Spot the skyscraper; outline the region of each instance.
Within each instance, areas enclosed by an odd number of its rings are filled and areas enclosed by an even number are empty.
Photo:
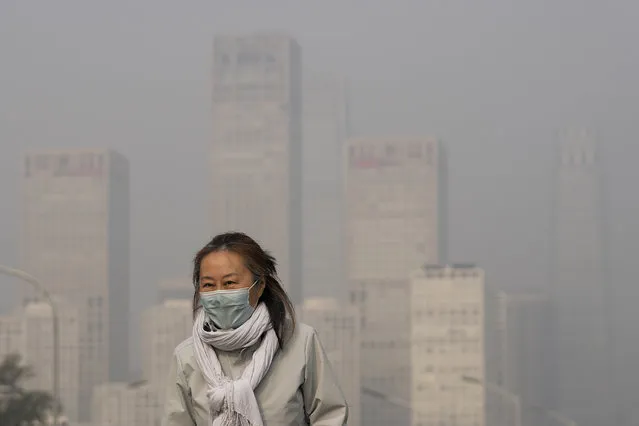
[[[498,339],[499,363],[497,383],[505,389],[519,396],[522,404],[523,426],[533,426],[543,424],[544,411],[551,408],[554,389],[552,385],[553,378],[552,369],[551,338],[552,330],[550,302],[547,296],[537,293],[509,293],[499,292],[498,297]]]
[[[122,155],[110,150],[88,149],[60,149],[27,153],[24,161],[23,192],[22,260],[24,269],[40,279],[55,297],[75,307],[81,320],[80,375],[81,387],[80,418],[87,418],[91,391],[94,385],[128,377],[129,281],[129,173],[128,162]],[[41,295],[27,290],[24,295],[24,301],[38,299]]]
[[[411,398],[413,425],[428,424],[452,424],[462,426],[493,424],[486,422],[486,395],[481,384],[491,380],[487,371],[489,364],[487,350],[491,344],[489,340],[494,323],[489,319],[491,303],[484,281],[484,271],[472,265],[446,266],[432,265],[419,269],[412,274],[410,296],[411,334],[410,338],[411,356]],[[503,423],[493,423],[515,425],[517,422]],[[476,383],[468,384],[468,379]]]
[[[610,336],[607,300],[611,291],[604,267],[604,230],[600,155],[593,135],[585,130],[568,130],[561,135],[554,199],[554,233],[553,277],[550,294],[556,310],[557,392],[557,409],[572,418],[581,426],[613,425],[612,413]]]
[[[426,263],[437,263],[446,256],[446,161],[442,144],[433,139],[388,138],[350,139],[346,150],[346,240],[349,283],[361,316],[362,350],[362,385],[398,399],[408,400],[410,396],[410,293],[409,278],[411,272]]]
[[[343,147],[349,131],[348,117],[347,88],[344,79],[316,73],[304,72],[303,112],[304,116],[303,159],[303,224],[304,246],[303,254],[304,276],[304,297],[336,297],[341,299],[347,296],[344,254],[344,214],[342,193],[344,173],[342,155]]]
[[[280,278],[295,304],[301,302],[302,270],[302,92],[301,48],[293,39],[284,35],[263,33],[243,36],[219,36],[215,38],[213,52],[213,133],[211,165],[213,209],[212,228],[215,233],[233,230],[246,232],[273,252],[278,261]]]

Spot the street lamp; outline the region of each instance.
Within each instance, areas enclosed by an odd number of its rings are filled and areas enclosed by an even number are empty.
[[[497,394],[511,401],[515,409],[516,426],[522,426],[522,418],[521,401],[518,395],[508,391],[500,386],[496,384],[489,382],[485,382],[477,378],[466,376],[462,376],[462,380],[467,383],[481,386],[485,385],[488,390]]]
[[[2,274],[18,278],[30,284],[38,291],[43,294],[52,311],[53,329],[53,390],[52,395],[54,402],[54,426],[58,426],[58,419],[60,415],[59,362],[59,324],[57,307],[49,293],[41,283],[34,277],[23,271],[0,265],[0,274]]]

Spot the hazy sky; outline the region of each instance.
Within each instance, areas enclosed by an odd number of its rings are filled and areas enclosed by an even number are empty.
[[[129,157],[132,169],[132,301],[140,310],[149,304],[148,293],[163,278],[187,274],[192,253],[208,238],[207,152],[210,141],[210,78],[212,37],[216,33],[280,30],[295,36],[301,44],[307,67],[348,77],[352,84],[352,116],[355,135],[435,135],[447,142],[450,164],[450,214],[451,258],[462,261],[476,261],[486,268],[488,279],[504,287],[542,287],[546,276],[553,133],[562,126],[587,126],[597,129],[608,162],[613,281],[618,287],[618,302],[638,296],[635,257],[639,250],[639,192],[635,189],[639,171],[634,165],[638,156],[639,70],[639,3],[629,1],[528,0],[440,1],[418,0],[227,1],[121,0],[99,1],[74,0],[38,1],[0,0],[0,263],[17,264],[17,230],[19,226],[19,170],[22,152],[28,147],[97,146],[114,148]],[[635,323],[634,302],[615,307]],[[16,285],[0,278],[2,296],[13,294]],[[637,359],[639,345],[632,343],[624,354]],[[1,296],[0,307],[11,305]]]

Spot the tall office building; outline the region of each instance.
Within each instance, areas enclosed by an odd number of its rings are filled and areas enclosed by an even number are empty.
[[[547,296],[537,293],[509,293],[499,292],[498,297],[498,349],[500,353],[497,383],[505,389],[521,398],[522,410],[522,422],[524,426],[544,425],[545,411],[551,408],[553,389],[551,342],[552,329],[550,301]]]
[[[594,136],[585,130],[568,130],[561,135],[554,199],[554,229],[553,278],[549,293],[556,308],[556,329],[557,361],[556,373],[557,381],[557,409],[576,421],[579,426],[613,425],[611,359],[611,351],[609,313],[610,281],[605,272],[603,196],[600,156]]]
[[[148,309],[142,314],[141,327],[142,331],[141,348],[143,363],[143,378],[152,384],[163,388],[176,346],[192,334],[193,322],[192,299],[168,299],[159,304]]]
[[[374,138],[349,140],[346,152],[346,239],[348,270],[348,279],[354,300],[360,310],[362,339],[361,360],[362,382],[364,386],[393,397],[408,400],[410,396],[410,354],[409,345],[410,323],[410,295],[409,276],[411,272],[425,263],[437,263],[446,258],[446,161],[442,144],[433,139]]]
[[[410,348],[412,425],[433,425],[452,424],[460,426],[483,426],[487,424],[501,425],[503,423],[487,423],[485,409],[487,403],[484,383],[489,382],[487,349],[491,344],[491,302],[485,284],[483,270],[472,265],[453,266],[426,266],[412,273],[410,291],[410,310],[411,322]]]
[[[233,230],[246,232],[273,252],[278,261],[280,278],[295,303],[301,303],[302,269],[302,89],[301,48],[291,37],[275,34],[254,34],[243,36],[219,36],[215,38],[213,52],[213,137],[211,155],[213,210],[212,225],[215,233]]]
[[[78,309],[81,319],[81,336],[80,373],[81,387],[80,418],[87,417],[91,391],[96,384],[128,377],[129,281],[129,168],[127,159],[114,151],[94,149],[61,149],[36,151],[27,154],[24,161],[23,192],[22,260],[24,269],[41,280],[53,295]],[[24,295],[25,302],[41,297],[37,293],[29,292]]]
[[[336,297],[341,300],[346,298],[348,291],[345,284],[344,239],[343,179],[344,173],[342,155],[344,143],[349,134],[347,88],[346,80],[327,75],[305,71],[304,76],[303,109],[304,120],[303,129],[303,232],[304,237],[303,262],[304,297]]]
[[[360,347],[359,316],[357,310],[354,306],[341,303],[331,298],[315,298],[306,300],[299,310],[303,321],[316,329],[347,401],[349,408],[349,417],[348,424],[354,426],[362,425],[360,417],[361,410],[360,397]]]
[[[50,391],[54,385],[52,376],[54,355],[53,334],[53,318],[50,306],[45,302],[36,302],[26,305],[22,314],[22,327],[23,333],[22,352],[26,364],[33,368],[34,375],[28,382],[27,386],[32,389]],[[60,358],[59,371],[60,398],[64,411],[64,415],[73,421],[77,421],[79,415],[80,387],[79,365],[80,361],[80,330],[81,320],[76,309],[58,301],[59,341]]]

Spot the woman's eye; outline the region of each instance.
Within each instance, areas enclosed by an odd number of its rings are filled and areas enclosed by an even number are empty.
[[[226,283],[225,281],[225,286],[231,286],[235,284],[235,282],[231,281],[227,281]]]

